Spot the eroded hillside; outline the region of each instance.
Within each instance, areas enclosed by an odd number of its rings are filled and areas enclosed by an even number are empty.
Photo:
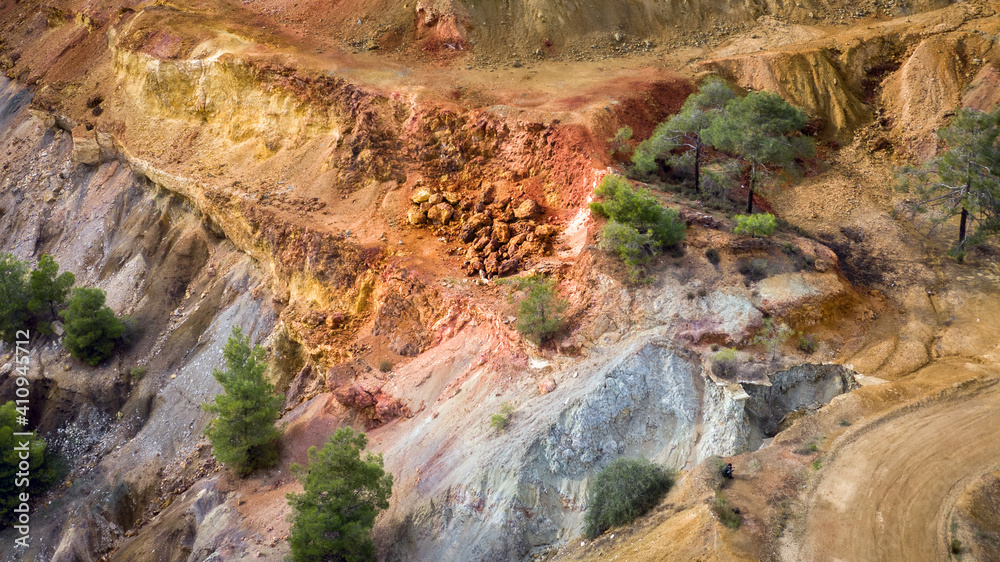
[[[396,478],[391,506],[375,527],[380,557],[405,560],[487,560],[531,558],[810,559],[865,556],[939,558],[956,532],[978,557],[992,548],[974,532],[992,518],[989,474],[997,469],[989,419],[996,403],[997,261],[989,246],[957,264],[944,257],[945,232],[927,238],[927,224],[904,218],[904,196],[891,191],[893,167],[936,151],[935,132],[960,105],[986,109],[997,103],[999,21],[992,3],[685,2],[517,3],[418,2],[24,2],[1,3],[0,64],[7,74],[0,97],[0,243],[23,260],[50,253],[83,284],[103,287],[114,310],[135,316],[145,328],[139,344],[95,370],[74,360],[52,342],[35,346],[32,357],[33,425],[71,460],[71,474],[35,508],[31,550],[14,550],[11,529],[0,533],[4,560],[131,560],[280,559],[288,553],[287,493],[301,488],[288,469],[343,423],[364,429]],[[641,139],[682,104],[705,73],[717,73],[741,88],[773,90],[809,113],[820,153],[788,187],[766,193],[759,203],[793,225],[766,243],[751,243],[732,233],[732,218],[696,198],[660,194],[689,223],[684,251],[653,263],[650,283],[631,284],[620,261],[594,247],[597,224],[586,206],[599,179],[623,165],[609,154],[608,139],[625,124]],[[240,480],[217,464],[201,432],[210,417],[200,407],[220,390],[211,376],[231,325],[241,325],[270,351],[269,377],[285,395],[281,465]],[[579,540],[589,478],[617,456],[643,456],[683,471],[680,484],[651,516],[592,542]],[[567,327],[547,346],[530,345],[515,328],[509,287],[496,279],[530,272],[550,274],[568,302]],[[741,529],[727,530],[710,510],[718,456],[736,462],[739,476],[724,493],[744,511]],[[766,316],[818,340],[812,355],[786,344],[774,360],[753,338]],[[714,344],[740,348],[747,366],[736,377],[715,372],[709,359]],[[852,536],[849,522],[871,517],[899,542]],[[497,434],[488,420],[505,402],[515,406],[510,429]],[[766,278],[750,281],[739,268],[755,258],[771,264]],[[875,507],[845,492],[862,482],[881,491]],[[903,512],[900,486],[926,489],[913,511]],[[869,482],[856,467],[883,460],[894,468]],[[934,464],[939,482],[905,480]],[[5,367],[0,384],[5,399],[15,383]],[[149,369],[140,382],[126,375],[137,364]],[[733,184],[729,196],[745,200],[746,188]],[[946,440],[955,423],[963,428],[958,442]]]

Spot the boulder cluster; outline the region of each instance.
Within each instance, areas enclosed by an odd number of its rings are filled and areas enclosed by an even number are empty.
[[[408,212],[408,222],[415,226],[427,224],[440,225],[454,232],[460,241],[466,244],[464,267],[469,276],[480,275],[485,277],[506,276],[520,271],[531,256],[543,254],[550,249],[551,240],[558,230],[553,225],[539,223],[536,219],[543,213],[540,205],[530,198],[516,199],[509,196],[498,197],[491,185],[473,199],[449,191],[437,193],[425,188],[417,188],[412,197],[413,206]]]

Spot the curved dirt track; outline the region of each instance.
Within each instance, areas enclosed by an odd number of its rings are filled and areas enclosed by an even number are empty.
[[[797,552],[786,552],[786,560],[843,561],[898,561],[947,560],[948,517],[957,495],[971,479],[1000,464],[1000,385],[994,384],[956,393],[950,397],[885,419],[835,449],[823,466],[819,479],[807,495],[804,536],[799,537]]]

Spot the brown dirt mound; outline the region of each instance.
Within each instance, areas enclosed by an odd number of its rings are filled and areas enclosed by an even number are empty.
[[[953,551],[958,550],[964,557],[981,562],[1000,562],[1000,473],[995,472],[979,477],[962,495],[955,507],[952,531],[952,538],[958,540],[954,545]]]

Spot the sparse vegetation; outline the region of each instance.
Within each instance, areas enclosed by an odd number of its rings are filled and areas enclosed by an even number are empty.
[[[755,238],[770,236],[773,232],[776,225],[774,216],[768,213],[753,215],[736,215],[737,224],[733,232],[740,235],[748,235]]]
[[[590,203],[591,210],[597,215],[608,218],[609,222],[602,231],[601,240],[602,249],[613,251],[629,266],[630,278],[634,281],[641,277],[641,266],[653,256],[680,243],[685,235],[686,226],[676,210],[663,207],[655,198],[646,191],[633,189],[624,177],[608,174],[594,193],[605,200]]]
[[[29,292],[27,280],[28,270],[28,265],[10,254],[3,254],[0,258],[0,336],[4,341],[11,343],[17,339],[17,331],[27,329],[30,316],[30,312],[28,308]]]
[[[960,214],[958,241],[952,252],[960,260],[969,246],[981,244],[988,237],[1000,234],[1000,111],[999,107],[989,113],[967,108],[959,108],[948,127],[938,130],[936,135],[948,145],[946,150],[920,167],[906,166],[898,173],[899,189],[906,192],[915,192],[920,199],[911,206],[915,212],[926,213],[933,209],[938,210],[931,220],[936,224],[940,224]],[[968,234],[969,222],[974,224],[973,232]]]
[[[44,254],[40,257],[38,266],[29,272],[28,264],[9,254],[3,254],[0,258],[0,338],[12,342],[17,331],[27,329],[33,326],[42,334],[51,334],[51,321],[59,319],[59,313],[65,306],[75,279],[74,275],[68,271],[58,275],[58,266],[52,256]]]
[[[675,472],[644,459],[629,459],[619,458],[600,471],[589,484],[587,492],[587,502],[588,506],[584,521],[586,538],[595,538],[609,528],[630,523],[656,506],[674,484]]]
[[[742,522],[742,518],[740,514],[735,512],[728,502],[724,495],[720,492],[716,492],[715,498],[712,503],[712,510],[723,524],[730,529],[738,529]]]
[[[387,373],[391,371],[393,367],[392,361],[388,359],[382,359],[379,363],[379,370],[383,373]]]
[[[147,373],[147,368],[140,366],[135,366],[130,369],[129,373],[132,378],[136,381],[141,381]]]
[[[610,156],[614,157],[619,155],[625,157],[632,153],[632,148],[628,141],[633,137],[633,130],[627,126],[619,128],[613,137],[608,139]]]
[[[274,466],[278,460],[278,444],[281,434],[275,426],[285,397],[275,393],[273,385],[263,377],[267,366],[264,349],[258,345],[251,348],[248,337],[244,335],[240,327],[234,326],[223,351],[227,367],[225,371],[213,369],[213,377],[223,386],[223,393],[216,395],[214,402],[203,407],[207,411],[217,414],[205,431],[212,444],[215,456],[222,463],[233,469],[239,476],[245,476],[257,468]]]
[[[39,438],[32,431],[29,437],[19,436],[15,437],[13,433],[23,431],[23,425],[18,420],[19,416],[26,415],[27,407],[18,408],[14,401],[10,401],[0,406],[0,521],[6,523],[14,520],[15,511],[21,504],[19,494],[27,493],[31,499],[38,498],[44,490],[59,479],[62,468],[60,460],[47,449],[45,441]],[[27,444],[26,450],[29,467],[30,478],[18,477],[19,465],[25,457],[19,456],[23,449],[17,449],[23,444]]]
[[[717,266],[720,262],[720,256],[718,252],[715,248],[709,248],[705,253],[705,258],[712,264]]]
[[[762,326],[752,340],[752,345],[764,345],[769,358],[772,362],[775,359],[777,350],[789,339],[793,332],[786,324],[780,323],[772,318],[764,318],[762,322]]]
[[[738,271],[744,276],[747,283],[757,282],[765,279],[768,275],[768,260],[761,258],[750,260],[743,260],[738,263]]]
[[[812,354],[817,350],[818,344],[815,336],[809,335],[799,334],[798,341],[798,348],[806,354]]]
[[[727,379],[732,379],[739,373],[739,355],[735,349],[724,347],[715,352],[711,357],[714,372],[716,376]]]
[[[105,305],[105,294],[103,290],[95,288],[75,288],[67,308],[62,313],[65,323],[65,333],[64,344],[72,356],[94,367],[105,360],[113,351],[116,343],[125,333],[125,327],[110,308]]]
[[[513,406],[506,401],[501,407],[500,412],[491,415],[490,422],[490,426],[499,433],[505,431],[509,424],[514,410]]]
[[[804,254],[802,250],[798,245],[787,242],[783,244],[782,249],[783,253],[791,259],[797,271],[808,270],[812,269],[815,265],[815,258]]]
[[[136,319],[129,315],[123,315],[120,318],[124,330],[118,341],[122,348],[126,349],[130,347],[140,339],[142,332],[139,322]]]
[[[365,433],[355,433],[349,426],[337,429],[320,451],[314,446],[308,450],[308,464],[304,467],[293,463],[292,470],[303,484],[303,493],[286,495],[293,512],[289,517],[292,522],[289,544],[291,549],[290,561],[309,562],[319,560],[358,561],[375,560],[375,548],[370,534],[379,511],[388,508],[393,484],[393,475],[384,472],[382,454],[374,455],[368,452],[363,460],[360,453],[368,446]]]
[[[819,445],[814,441],[808,441],[803,443],[793,451],[797,454],[802,455],[810,455],[819,451]]]
[[[563,313],[569,305],[565,300],[558,298],[555,280],[539,275],[534,275],[512,281],[518,290],[526,291],[525,297],[520,300],[518,307],[517,326],[518,331],[528,339],[538,344],[546,342],[563,327],[564,321]]]

